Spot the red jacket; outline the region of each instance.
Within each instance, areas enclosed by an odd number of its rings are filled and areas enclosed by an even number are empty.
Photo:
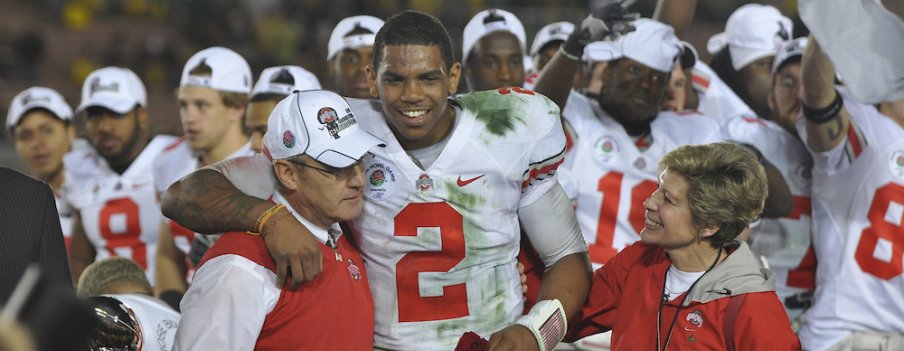
[[[745,243],[740,245],[729,257],[703,276],[693,288],[682,307],[683,295],[664,304],[659,325],[661,343],[665,341],[669,326],[677,311],[678,315],[670,336],[667,350],[729,350],[729,343],[733,344],[735,350],[801,350],[799,341],[793,331],[783,307],[774,292],[774,273],[762,267]],[[664,276],[671,264],[664,250],[657,246],[638,242],[624,249],[604,266],[595,272],[590,294],[580,314],[572,322],[567,341],[573,341],[586,336],[612,330],[611,350],[657,350],[657,316],[663,288]],[[726,321],[726,312],[731,301],[745,295],[740,304],[734,321]],[[731,341],[725,327],[734,324]]]

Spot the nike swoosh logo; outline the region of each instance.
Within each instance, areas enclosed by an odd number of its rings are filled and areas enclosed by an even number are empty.
[[[457,184],[459,187],[463,187],[485,176],[485,174],[484,174],[479,175],[479,176],[465,180],[462,180],[460,175],[457,180]]]

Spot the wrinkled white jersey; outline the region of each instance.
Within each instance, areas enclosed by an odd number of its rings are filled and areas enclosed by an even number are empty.
[[[64,197],[67,203],[78,211],[87,237],[97,251],[96,260],[114,256],[121,256],[131,258],[142,267],[152,285],[154,281],[154,264],[160,219],[160,210],[153,185],[151,166],[153,159],[168,145],[174,141],[174,137],[161,135],[153,138],[145,147],[124,173],[120,175],[110,169],[106,161],[92,148],[79,149],[69,153],[64,158],[66,181],[64,189]]]
[[[805,316],[805,322],[799,335],[804,349],[823,350],[837,343],[854,331],[904,334],[904,240],[904,129],[871,106],[858,103],[841,93],[852,123],[846,140],[830,151],[813,154],[814,160],[812,195],[813,227],[813,244],[818,259],[815,303]],[[802,118],[797,128],[803,140],[808,140]]]
[[[735,116],[743,114],[750,115],[755,115],[751,108],[706,64],[698,60],[692,69],[691,83],[698,94],[699,103],[697,109],[706,116],[714,119],[720,124]]]
[[[364,100],[350,100],[361,127],[387,142],[387,147],[372,150],[376,157],[367,166],[364,214],[354,222],[355,238],[364,257],[376,309],[375,347],[404,350],[452,350],[463,333],[473,331],[486,338],[514,322],[523,313],[523,300],[516,264],[520,241],[520,227],[516,210],[532,203],[556,184],[555,170],[562,161],[565,145],[558,107],[546,98],[523,89],[502,89],[461,95],[454,100],[459,107],[456,125],[443,151],[428,169],[422,171],[401,147],[387,125],[380,106]]]
[[[185,138],[181,137],[175,142],[165,148],[153,161],[152,168],[155,190],[160,196],[172,184],[202,166],[195,152],[191,150]],[[164,223],[169,226],[171,235],[175,242],[178,249],[187,255],[196,234],[190,230],[169,219],[161,214]],[[250,156],[254,154],[249,142],[247,143],[233,153],[226,157],[226,159],[242,156]]]
[[[131,309],[134,313],[140,326],[142,335],[142,344],[140,350],[145,351],[169,351],[173,349],[175,334],[181,319],[181,315],[163,302],[150,296],[135,294],[111,294],[104,296],[109,296],[118,300]]]
[[[666,153],[679,146],[689,144],[703,144],[722,140],[720,128],[713,120],[695,113],[681,115],[670,112],[661,112],[651,125],[652,142],[645,151],[641,151],[621,125],[587,97],[573,91],[569,95],[563,115],[573,128],[577,138],[573,147],[567,155],[564,166],[578,190],[576,213],[585,239],[589,246],[589,254],[595,269],[604,264],[624,247],[640,239],[639,232],[643,228],[645,211],[643,203],[658,186],[658,163]]]
[[[747,115],[739,115],[726,121],[723,126],[726,139],[749,144],[757,148],[771,164],[780,171],[793,197],[793,209],[790,215],[780,218],[762,218],[752,227],[750,239],[751,247],[756,253],[764,256],[772,270],[776,273],[776,293],[782,302],[788,297],[798,293],[815,289],[815,260],[810,244],[811,233],[810,229],[811,215],[810,201],[811,173],[813,161],[805,146],[796,136],[791,134],[774,122]],[[789,309],[786,305],[786,310],[792,320],[801,314],[802,309]]]

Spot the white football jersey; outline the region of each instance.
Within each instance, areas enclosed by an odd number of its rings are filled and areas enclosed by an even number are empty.
[[[813,243],[818,260],[816,293],[813,307],[807,312],[800,336],[803,348],[810,350],[824,350],[850,335],[851,331],[861,331],[874,333],[904,333],[904,244],[904,129],[871,106],[855,102],[842,92],[845,107],[850,115],[851,127],[844,141],[831,151],[813,154],[814,160],[812,187]],[[808,140],[802,117],[797,128],[803,140]]]
[[[54,195],[55,200],[55,204],[57,208],[62,232],[67,253],[69,249],[73,228],[72,229],[74,219],[70,210],[68,206],[64,205],[64,199],[62,199],[61,194],[55,192]]]
[[[523,313],[523,300],[516,264],[520,241],[519,208],[530,204],[556,184],[555,172],[563,157],[565,140],[557,106],[547,99],[530,91],[516,88],[471,93],[454,98],[457,114],[456,126],[440,155],[427,170],[420,169],[400,145],[385,122],[380,105],[372,101],[350,100],[361,127],[387,142],[387,147],[374,149],[375,158],[367,164],[364,214],[354,222],[354,236],[364,257],[376,308],[375,347],[402,350],[452,350],[463,333],[472,331],[486,338],[514,322]]]
[[[85,148],[68,153],[64,158],[67,175],[64,194],[65,201],[80,214],[84,230],[97,252],[96,260],[114,256],[121,256],[131,258],[142,267],[152,285],[154,281],[154,264],[160,219],[160,210],[153,185],[151,166],[153,159],[168,145],[175,141],[174,137],[161,135],[153,138],[145,147],[124,173],[120,175],[110,169],[106,161],[92,148]]]
[[[181,319],[181,315],[163,302],[153,297],[139,294],[111,294],[106,296],[113,297],[121,302],[132,310],[137,318],[142,334],[142,342],[139,350],[146,351],[169,351],[173,349],[175,335]]]
[[[624,247],[640,239],[639,232],[643,228],[645,211],[642,203],[658,188],[658,163],[665,154],[678,146],[690,144],[703,144],[722,140],[721,132],[718,125],[712,120],[695,113],[681,115],[671,112],[660,112],[651,125],[652,142],[645,151],[640,151],[635,143],[620,124],[599,107],[596,102],[572,90],[569,96],[563,115],[572,126],[577,138],[573,147],[567,155],[564,166],[578,190],[576,213],[585,239],[588,244],[591,261],[595,269],[604,264]]]
[[[153,161],[152,168],[155,191],[161,196],[170,185],[197,169],[201,167],[197,154],[190,148],[185,138],[181,137],[174,143],[166,147]],[[190,251],[191,243],[195,237],[195,233],[164,216],[160,215],[164,223],[170,227],[170,233],[174,240],[178,249],[187,255]],[[254,154],[248,142],[233,153],[226,157],[226,159],[242,156],[250,156]]]
[[[771,164],[780,171],[793,197],[793,209],[790,215],[780,218],[762,218],[752,227],[750,239],[752,250],[765,257],[771,269],[776,273],[776,293],[782,302],[788,297],[797,293],[815,290],[815,260],[810,244],[811,233],[810,229],[811,213],[810,199],[812,159],[804,144],[796,137],[772,121],[762,119],[745,114],[728,119],[723,126],[724,135],[728,140],[750,144],[758,149]],[[804,310],[786,308],[790,319],[796,319]]]

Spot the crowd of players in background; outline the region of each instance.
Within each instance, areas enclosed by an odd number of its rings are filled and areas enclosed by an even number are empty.
[[[764,213],[740,236],[773,274],[775,292],[804,350],[835,350],[844,347],[889,350],[904,347],[904,105],[901,88],[881,90],[892,83],[864,84],[856,74],[861,63],[844,55],[850,36],[839,38],[827,19],[839,13],[818,13],[801,0],[801,15],[814,34],[792,39],[792,21],[770,5],[747,4],[734,11],[725,24],[725,31],[712,37],[705,48],[714,58],[702,63],[694,45],[681,40],[692,15],[694,2],[662,1],[654,18],[632,21],[636,31],[576,46],[584,22],[556,22],[543,27],[530,41],[518,17],[502,8],[479,11],[464,28],[460,72],[469,91],[494,91],[501,95],[542,93],[560,108],[566,150],[552,169],[574,209],[593,270],[601,268],[620,251],[639,240],[642,228],[651,225],[643,202],[660,186],[660,159],[678,146],[726,141],[740,144],[757,155],[770,182]],[[213,47],[199,51],[186,62],[176,91],[183,136],[149,135],[148,101],[142,79],[126,67],[106,67],[91,73],[83,83],[81,99],[74,111],[59,93],[44,86],[21,91],[10,103],[6,126],[30,175],[46,182],[54,190],[73,280],[81,297],[109,296],[114,300],[92,298],[98,308],[132,315],[146,349],[203,349],[213,344],[196,344],[198,337],[179,330],[180,303],[191,288],[193,275],[218,235],[201,235],[160,213],[168,187],[198,169],[232,158],[263,153],[269,117],[280,101],[296,92],[322,89],[317,76],[329,77],[339,96],[368,100],[388,93],[369,83],[367,66],[375,63],[374,40],[385,21],[371,16],[353,16],[338,22],[327,44],[328,72],[313,73],[294,65],[268,67],[255,78],[246,60],[229,48]],[[547,256],[536,255],[525,234],[519,257],[528,278],[525,312],[538,300]],[[420,169],[427,171],[453,142],[414,146],[399,142]],[[901,39],[900,18],[879,7],[850,13],[876,20],[875,29],[888,22],[900,32],[884,36]],[[367,186],[393,191],[394,169],[381,165],[379,176],[365,163]],[[898,62],[897,67],[873,69],[899,75],[902,57],[877,49],[860,53],[868,63]],[[557,347],[563,349],[609,349],[609,335],[600,334]],[[75,137],[74,114],[84,114],[86,140]],[[377,348],[419,348],[418,344],[401,344],[378,338]],[[292,266],[293,279],[312,285],[317,278],[302,276],[300,266]],[[417,182],[422,189],[442,186],[428,177]],[[512,128],[500,113],[497,128]],[[689,314],[684,324],[700,326]]]

